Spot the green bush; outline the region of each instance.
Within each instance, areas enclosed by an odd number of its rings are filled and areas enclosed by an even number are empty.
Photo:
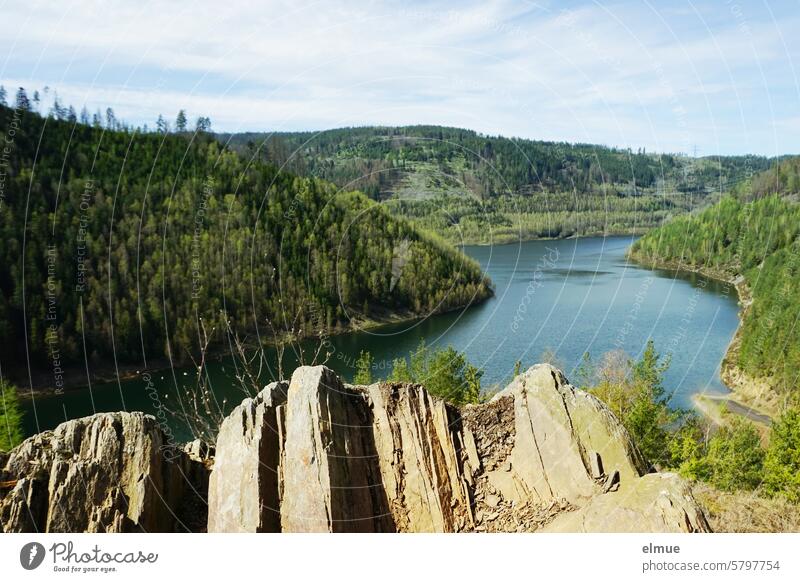
[[[588,372],[586,368],[591,365],[588,357],[584,359],[583,375],[598,377],[597,384],[589,390],[607,404],[623,424],[646,459],[655,466],[666,466],[671,460],[670,442],[672,431],[686,413],[670,409],[663,388],[663,376],[669,365],[669,360],[664,360],[655,350],[654,343],[650,339],[640,360],[634,363],[623,354],[613,353],[607,355],[600,367]]]
[[[0,451],[7,451],[13,448],[23,440],[24,436],[22,426],[23,413],[20,407],[16,388],[12,385],[4,380],[0,380]]]
[[[401,382],[414,382],[424,385],[430,393],[458,405],[480,402],[481,385],[480,381],[483,372],[468,362],[465,356],[450,346],[441,350],[430,349],[423,340],[410,357],[410,364],[403,358],[394,361],[392,372],[389,380]]]
[[[668,466],[677,471],[684,477],[697,480],[709,480],[709,473],[706,455],[706,446],[707,442],[706,435],[707,429],[696,414],[689,414],[683,424],[675,431],[669,442],[670,461]]]
[[[778,420],[774,422],[764,464],[764,488],[767,494],[773,496],[782,496],[794,503],[800,502],[800,410],[794,408],[784,412]]]
[[[749,421],[734,418],[729,425],[721,428],[708,442],[706,458],[701,462],[701,470],[697,476],[708,481],[717,488],[727,491],[734,491],[739,489],[752,490],[758,487],[763,481],[765,452],[761,446],[759,433]]]
[[[606,354],[601,364],[596,366],[586,356],[580,369],[584,384],[593,385],[590,391],[604,401],[620,420],[646,459],[655,466],[675,470],[687,478],[709,482],[721,490],[732,491],[741,489],[752,490],[760,485],[763,477],[765,452],[761,446],[759,433],[750,422],[737,418],[711,436],[707,424],[693,413],[669,408],[663,385],[663,376],[670,363],[661,358],[650,340],[640,360],[633,362],[620,351]],[[800,458],[795,456],[795,465],[788,464],[785,471],[780,470],[787,458],[800,454],[800,431],[797,419],[787,417],[780,432],[781,437],[774,439],[775,482],[784,484],[791,491],[792,475],[796,476]],[[799,479],[794,481],[796,487],[800,483]]]

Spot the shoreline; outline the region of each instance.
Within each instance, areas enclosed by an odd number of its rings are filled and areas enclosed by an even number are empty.
[[[184,369],[194,366],[191,360],[172,365],[167,357],[149,358],[147,368],[141,363],[120,363],[115,367],[112,363],[89,366],[90,371],[88,384],[87,379],[86,366],[71,366],[64,369],[65,383],[60,392],[51,385],[52,373],[49,369],[34,368],[30,370],[30,380],[26,368],[20,368],[3,376],[17,386],[19,399],[24,402],[37,398],[52,398],[67,393],[80,391],[96,384],[107,384],[115,381],[124,382],[135,379],[145,372],[156,373],[174,369]],[[358,320],[343,328],[324,333],[324,338],[376,330],[391,325],[415,322],[429,316],[399,312],[394,312],[387,315]],[[479,305],[495,296],[493,288],[486,296],[467,305],[437,312],[436,316]],[[231,355],[228,349],[221,349],[222,341],[219,346],[209,348],[206,354],[207,359],[223,358]],[[272,338],[263,342],[263,348],[276,347],[279,343]],[[320,336],[312,335],[302,341],[307,341]]]
[[[763,402],[753,402],[758,396],[744,394],[743,385],[758,386],[755,390],[766,391],[770,389],[768,379],[752,378],[734,363],[741,343],[743,320],[752,303],[752,296],[744,276],[740,274],[733,274],[705,267],[691,267],[679,262],[639,256],[629,249],[625,256],[631,261],[646,268],[698,275],[733,286],[737,293],[738,303],[741,307],[738,316],[738,326],[727,347],[720,365],[720,379],[728,390],[729,394],[712,396],[699,393],[692,396],[692,402],[701,414],[716,424],[725,424],[721,414],[714,410],[710,400],[722,403],[730,413],[747,419],[761,426],[767,426],[766,419],[772,419],[780,413],[771,406],[765,406]]]
[[[488,242],[451,242],[450,244],[459,249],[469,246],[478,247],[503,246],[540,241],[553,241],[572,240],[586,238],[616,238],[641,237],[645,235],[647,231],[640,232],[613,232],[597,233],[575,234],[567,236],[553,237],[520,237],[514,239]]]

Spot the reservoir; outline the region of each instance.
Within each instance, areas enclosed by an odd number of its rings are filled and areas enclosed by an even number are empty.
[[[738,325],[736,291],[732,286],[697,275],[647,269],[626,260],[626,250],[635,239],[628,237],[601,237],[543,241],[532,241],[500,246],[464,247],[464,251],[478,261],[494,282],[496,296],[481,304],[467,309],[408,322],[330,337],[328,365],[351,381],[360,350],[369,350],[375,361],[373,376],[386,377],[395,358],[408,356],[423,338],[429,347],[452,346],[466,354],[471,363],[484,369],[482,384],[485,391],[504,386],[511,379],[516,361],[520,361],[523,369],[542,360],[544,354],[574,380],[586,353],[598,362],[606,352],[622,350],[636,359],[651,338],[658,352],[672,360],[664,382],[673,407],[690,408],[692,394],[706,392],[722,394],[727,392],[719,377],[719,365]],[[148,372],[138,378],[88,387],[24,402],[27,435],[54,427],[64,420],[103,411],[138,410],[153,413],[158,403],[177,410],[180,397],[195,381],[195,371],[190,368]],[[244,397],[235,386],[232,360],[220,357],[208,366],[210,384],[219,403],[226,399],[228,409]],[[190,434],[175,420],[175,434],[188,441]],[[291,356],[286,355],[283,367],[291,369]]]

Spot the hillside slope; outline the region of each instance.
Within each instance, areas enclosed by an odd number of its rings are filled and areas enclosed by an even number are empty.
[[[29,356],[34,365],[61,366],[111,358],[132,361],[167,354],[180,361],[197,348],[201,318],[209,329],[223,327],[228,319],[237,331],[264,330],[267,320],[278,330],[307,334],[347,330],[351,323],[401,315],[408,318],[448,310],[482,300],[492,291],[476,262],[421,233],[356,191],[344,191],[321,180],[292,175],[264,162],[248,163],[207,134],[170,135],[110,130],[46,118],[32,112],[0,107],[0,132],[9,139],[2,161],[3,177],[0,210],[0,346],[4,366],[21,363]]]
[[[754,178],[751,184],[700,213],[679,218],[649,233],[634,244],[630,255],[646,264],[701,271],[739,284],[744,306],[741,326],[727,356],[723,371],[726,381],[760,406],[773,414],[785,404],[798,398],[797,383],[800,366],[800,328],[797,324],[800,300],[800,206],[792,201],[798,194],[797,160],[782,162],[777,169]]]
[[[769,167],[770,159],[754,156],[697,158],[668,154],[652,154],[589,144],[570,144],[488,136],[464,129],[430,126],[341,128],[322,132],[219,135],[221,140],[247,155],[283,165],[300,174],[322,177],[346,188],[357,186],[374,199],[386,201],[392,213],[409,219],[455,243],[483,243],[597,234],[640,233],[709,200],[710,196],[725,190],[749,175]]]

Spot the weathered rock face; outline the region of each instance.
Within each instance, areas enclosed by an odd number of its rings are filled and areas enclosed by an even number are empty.
[[[465,446],[460,417],[457,410],[434,398],[420,386],[375,384],[366,388],[373,415],[372,431],[380,472],[380,485],[386,497],[392,524],[397,531],[410,532],[450,532],[471,530],[474,525],[470,491],[471,470],[464,457]]]
[[[561,372],[549,365],[539,365],[518,376],[508,387],[493,398],[495,402],[507,399],[513,399],[515,435],[514,445],[509,456],[508,477],[495,476],[495,472],[488,473],[489,479],[505,497],[521,500],[531,499],[540,503],[564,500],[571,504],[580,504],[598,493],[616,486],[619,481],[629,482],[646,473],[646,465],[624,429],[610,411],[594,396],[569,385]],[[473,430],[480,435],[480,426],[475,426]]]
[[[288,532],[339,531],[362,532],[393,531],[393,525],[389,517],[385,493],[382,487],[378,456],[376,452],[371,408],[364,392],[344,387],[339,378],[328,367],[301,367],[293,374],[289,389],[286,420],[286,442],[284,452],[284,485],[281,503],[281,529]]]
[[[215,470],[211,474],[208,495],[209,511],[208,532],[280,532],[280,486],[283,478],[281,459],[285,437],[285,426],[286,383],[272,383],[254,398],[244,400],[223,422],[218,433],[214,463]]]
[[[651,474],[623,427],[608,409],[594,397],[569,385],[561,372],[546,364],[529,369],[489,403],[458,409],[432,397],[420,386],[387,384],[358,387],[344,385],[332,371],[323,367],[300,367],[293,376],[283,405],[283,388],[272,387],[253,401],[245,401],[226,421],[220,433],[210,495],[209,529],[213,531],[640,531],[662,532],[709,531],[708,522],[683,481],[673,474]]]
[[[138,413],[119,412],[100,414],[63,423],[54,430],[39,434],[25,441],[5,458],[0,473],[4,488],[0,490],[0,528],[7,532],[64,532],[201,531],[205,526],[205,498],[209,472],[202,462],[181,449],[165,446],[164,436],[154,417]]]
[[[677,475],[670,473],[651,473],[622,486],[614,494],[595,495],[582,507],[575,511],[562,513],[544,528],[543,532],[611,532],[640,533],[668,531],[689,533],[710,531],[710,527],[701,509],[691,494],[688,485]]]

